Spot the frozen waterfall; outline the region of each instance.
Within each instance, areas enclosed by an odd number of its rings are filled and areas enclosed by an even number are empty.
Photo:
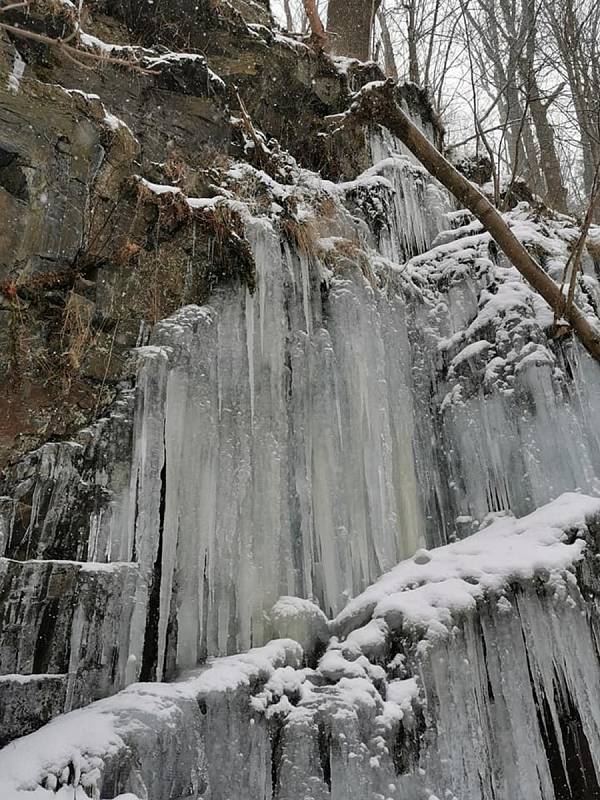
[[[46,445],[20,465],[13,495],[0,503],[1,570],[10,598],[10,643],[0,647],[0,693],[16,706],[26,685],[51,716],[104,697],[5,747],[0,756],[8,800],[63,798],[174,800],[562,800],[600,797],[600,726],[597,592],[600,386],[596,367],[575,344],[548,342],[549,313],[466,212],[454,210],[439,187],[387,137],[372,136],[374,166],[355,180],[336,185],[299,172],[300,210],[287,230],[277,212],[257,216],[247,205],[242,212],[256,270],[256,289],[239,282],[215,289],[207,306],[188,305],[155,326],[148,343],[135,352],[135,394],[126,389],[110,416],[80,434],[78,441]],[[549,271],[561,269],[569,251],[559,231],[518,207],[506,216],[519,236],[542,251]],[[315,221],[316,196],[325,195],[335,212]],[[56,557],[55,540],[67,525],[69,549]],[[25,520],[16,512],[23,498],[31,511]],[[587,285],[597,287],[588,262]],[[302,237],[292,231],[309,220]]]
[[[364,279],[331,277],[317,260],[282,244],[270,225],[257,220],[248,230],[257,266],[257,290],[221,290],[207,308],[188,307],[156,327],[150,348],[141,350],[133,482],[136,550],[150,571],[161,537],[161,589],[158,664],[163,662],[174,580],[178,665],[191,667],[207,654],[236,652],[268,640],[264,614],[282,594],[312,597],[331,615],[383,572],[424,544],[424,528],[413,457],[413,410],[404,301],[398,292],[380,292]]]

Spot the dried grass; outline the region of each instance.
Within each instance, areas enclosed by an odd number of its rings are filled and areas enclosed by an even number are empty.
[[[299,221],[296,217],[285,215],[280,221],[280,227],[282,232],[293,247],[308,257],[316,257],[319,251],[319,244],[320,234],[318,222],[313,218],[307,218]]]
[[[86,356],[94,345],[96,337],[92,324],[94,304],[70,289],[64,309],[63,322],[60,337],[61,347],[69,371],[79,372]]]

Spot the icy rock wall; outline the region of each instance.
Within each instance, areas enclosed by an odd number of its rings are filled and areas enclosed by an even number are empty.
[[[315,597],[330,615],[387,568],[414,551],[423,540],[423,525],[413,465],[412,420],[403,301],[399,293],[376,290],[361,274],[333,279],[316,260],[283,244],[268,223],[256,221],[248,230],[257,265],[257,289],[254,295],[244,288],[219,292],[208,308],[188,307],[156,327],[151,346],[141,351],[135,454],[135,549],[143,575],[160,574],[159,623],[156,635],[158,675],[162,674],[169,630],[177,632],[177,664],[190,667],[207,654],[233,652],[262,642],[270,635],[264,614],[280,595]]]
[[[329,624],[333,635],[314,667],[303,666],[302,647],[292,640],[278,640],[248,653],[218,659],[173,683],[136,684],[117,695],[65,716],[0,752],[0,770],[9,800],[27,797],[51,798],[55,789],[81,800],[91,797],[111,799],[126,791],[149,800],[179,800],[183,796],[220,800],[425,800],[440,798],[479,800],[594,800],[600,796],[600,709],[597,698],[600,667],[597,650],[598,608],[586,595],[597,576],[600,500],[571,493],[524,519],[502,518],[470,539],[436,550],[421,550],[370,586]]]
[[[522,516],[569,490],[596,492],[600,489],[600,438],[596,421],[600,412],[600,383],[596,364],[574,339],[554,341],[547,335],[553,323],[552,312],[497,249],[479,223],[462,210],[447,215],[458,227],[440,233],[427,251],[408,259],[402,268],[422,292],[410,302],[407,317],[411,357],[411,389],[415,409],[415,455],[429,542],[437,544],[470,534],[489,513],[511,511]],[[573,238],[578,233],[561,222],[542,221],[527,207],[517,207],[507,218],[516,235],[530,248],[556,281],[560,282]],[[598,281],[590,261],[577,294],[580,305],[591,313],[598,305]],[[389,241],[397,241],[392,222],[379,235],[382,250],[398,258],[389,248]]]
[[[360,185],[349,195],[369,223],[379,251],[413,287],[405,295],[405,321],[409,350],[405,357],[410,366],[408,386],[414,409],[414,455],[427,542],[438,545],[470,534],[489,513],[509,511],[524,515],[568,490],[597,491],[600,487],[600,439],[595,421],[600,413],[600,385],[596,365],[574,340],[552,342],[547,333],[553,322],[551,311],[499,252],[480,224],[465,210],[451,210],[448,198],[397,141],[384,133],[373,133],[370,142],[373,159],[372,183]],[[512,229],[559,283],[573,242],[578,232],[563,220],[541,219],[523,203],[507,216]],[[590,259],[578,292],[578,302],[591,312],[598,304],[598,280]],[[375,175],[385,179],[386,185],[375,183]]]
[[[432,755],[424,759],[431,787],[442,795],[449,788],[454,796],[490,799],[543,800],[550,798],[595,798],[600,796],[600,710],[597,700],[600,671],[595,637],[590,629],[590,610],[585,608],[577,589],[560,587],[557,593],[528,585],[479,610],[479,614],[465,620],[450,639],[437,647],[423,663],[422,674],[430,723],[436,732]]]
[[[6,647],[0,656],[4,695],[15,689],[23,701],[3,704],[0,719],[3,739],[11,738],[26,718],[25,732],[56,713],[113,692],[133,680],[171,677],[178,667],[194,665],[208,654],[234,652],[267,641],[273,633],[265,614],[281,594],[315,598],[330,615],[385,570],[423,544],[424,528],[414,467],[413,420],[404,294],[388,262],[379,264],[373,238],[360,214],[368,211],[369,199],[382,211],[376,187],[396,188],[394,220],[405,220],[400,253],[421,252],[444,224],[440,213],[428,206],[427,184],[405,157],[392,158],[387,149],[384,162],[352,183],[326,187],[359,213],[352,219],[338,202],[332,229],[345,244],[363,241],[369,255],[358,263],[347,257],[335,275],[314,249],[298,249],[268,220],[249,219],[248,234],[256,262],[258,289],[252,295],[243,287],[218,289],[209,308],[188,308],[157,326],[151,346],[140,349],[135,414],[132,392],[126,389],[108,417],[80,432],[75,440],[44,445],[10,470],[0,502],[0,549],[3,553],[1,594]]]
[[[565,800],[599,797],[600,708],[597,699],[600,670],[597,647],[598,603],[589,593],[597,559],[599,500],[571,493],[522,520],[501,519],[472,538],[439,550],[420,551],[357,597],[332,623],[333,636],[316,669],[275,674],[255,699],[254,706],[281,723],[277,797],[394,798],[439,798]]]
[[[384,133],[371,135],[372,158],[395,191],[383,194],[383,210],[370,216],[380,252],[400,268],[421,291],[407,296],[406,322],[410,349],[410,389],[415,409],[415,459],[428,542],[437,545],[472,532],[489,513],[511,511],[522,516],[572,489],[596,493],[600,488],[600,437],[596,421],[600,412],[600,383],[596,364],[572,338],[554,343],[547,335],[553,321],[550,310],[499,251],[479,223],[465,210],[449,211],[448,199],[396,141]],[[508,215],[509,226],[559,284],[577,231],[565,220],[541,219],[523,203]],[[578,288],[578,303],[593,313],[599,301],[598,274],[591,259],[584,259],[584,276]],[[368,211],[374,207],[372,190]]]
[[[281,720],[280,751],[274,797],[295,800],[305,798],[421,800],[432,796],[476,800],[560,800],[568,798],[595,798],[599,796],[600,711],[596,697],[600,668],[589,614],[576,587],[533,587],[520,585],[452,615],[449,634],[411,641],[405,630],[389,628],[378,651],[367,656],[355,642],[373,637],[359,629],[343,643],[332,645],[314,674],[299,676],[295,699],[292,680],[269,696],[277,681],[273,678],[257,702],[267,695],[273,705],[265,713]]]
[[[292,640],[279,640],[247,653],[216,660],[209,666],[193,671],[175,684],[145,683],[132,685],[120,693],[58,718],[49,725],[0,751],[0,777],[3,800],[14,800],[24,797],[85,800],[112,799],[180,800],[184,797],[217,800],[254,800],[271,798],[273,754],[271,735],[274,729],[270,722],[252,707],[251,699],[278,671],[293,671],[301,665],[302,648]]]
[[[383,129],[371,132],[369,139],[371,157],[376,169],[388,182],[391,191],[386,192],[386,200],[378,233],[377,245],[382,254],[396,264],[401,265],[412,257],[427,252],[439,233],[448,227],[447,214],[453,206],[447,193],[434,181],[402,143]],[[431,140],[436,137],[431,127],[420,125],[413,115],[413,120]]]
[[[122,505],[128,497],[132,418],[134,399],[132,390],[125,385],[108,415],[89,427],[79,431],[75,440],[47,443],[7,470],[2,487],[5,495],[0,498],[0,556],[21,561],[53,559],[101,562],[129,559],[117,539],[129,512]]]
[[[76,441],[49,443],[29,455],[10,472],[4,485],[7,496],[0,498],[0,643],[0,744],[31,730],[57,714],[117,691],[126,684],[129,649],[129,630],[139,569],[119,541],[126,529],[129,471],[133,394],[125,389],[109,416],[79,433]]]
[[[208,307],[188,306],[156,327],[150,346],[140,349],[131,472],[117,452],[119,444],[130,446],[129,409],[87,432],[79,442],[45,446],[26,462],[2,508],[5,520],[0,539],[10,560],[3,564],[9,648],[0,653],[2,672],[46,675],[31,679],[27,715],[42,700],[48,716],[109,693],[132,681],[166,678],[210,655],[239,651],[266,641],[274,634],[266,613],[281,594],[315,598],[330,617],[383,572],[420,547],[468,534],[491,510],[529,511],[565,488],[596,488],[598,445],[593,420],[599,409],[594,366],[573,347],[547,347],[547,311],[467,220],[462,230],[445,232],[447,201],[422,172],[385,137],[374,137],[372,147],[378,166],[338,189],[372,226],[354,222],[367,257],[336,271],[315,251],[292,246],[268,220],[249,219],[247,231],[256,262],[257,291],[240,286],[218,289]],[[299,758],[323,757],[323,727],[319,721],[314,753],[299,745]],[[18,676],[4,678],[0,691],[26,685]],[[17,712],[6,704],[11,737]],[[295,779],[282,772],[292,794]],[[590,371],[586,380],[577,378],[577,370]],[[379,253],[369,248],[377,238]]]

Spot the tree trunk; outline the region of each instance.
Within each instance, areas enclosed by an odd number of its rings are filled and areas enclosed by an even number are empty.
[[[523,107],[519,95],[516,72],[512,70],[507,77],[508,85],[506,90],[507,104],[507,121],[509,137],[511,158],[513,169],[517,177],[521,176],[534,192],[541,194],[543,190],[543,183],[538,166],[538,158],[530,125],[527,115],[527,107]]]
[[[303,0],[303,6],[312,31],[312,35],[315,42],[319,49],[325,49],[328,42],[327,36],[317,9],[316,0]]]
[[[417,45],[418,34],[416,20],[416,0],[412,0],[409,4],[405,6],[408,14],[407,27],[407,37],[409,61],[409,81],[420,86],[420,74],[418,58]]]
[[[391,37],[384,12],[381,8],[377,15],[381,30],[381,37],[383,46],[384,62],[384,68],[387,76],[396,79],[398,78],[397,66],[396,66]]]
[[[521,79],[527,90],[527,95],[540,152],[539,163],[545,186],[544,199],[547,205],[562,213],[568,213],[567,198],[567,189],[563,183],[560,162],[556,151],[554,129],[548,118],[547,108],[549,104],[544,104],[536,73],[536,46],[537,42],[536,31],[537,13],[535,3],[531,0],[523,0],[523,15],[526,19],[526,26],[528,33],[523,55],[519,60],[519,68]]]
[[[533,72],[530,77],[530,88],[532,96],[529,102],[540,150],[540,164],[545,184],[544,200],[548,206],[562,213],[568,213],[567,197],[568,191],[562,180],[561,168],[555,145],[554,130],[548,119],[547,110],[540,97],[540,90]]]
[[[290,4],[289,0],[284,0],[284,8],[286,19],[286,27],[289,32],[293,31],[294,29],[293,19],[291,11]]]
[[[418,129],[396,102],[394,81],[389,80],[384,83],[372,84],[361,92],[347,114],[364,123],[378,123],[386,127],[410,150],[429,172],[451,192],[461,205],[469,209],[480,221],[510,261],[535,290],[541,295],[558,317],[564,315],[585,348],[600,364],[600,329],[591,324],[581,310],[574,305],[566,307],[565,298],[560,288],[535,261],[523,245],[514,235],[500,214],[475,186],[456,170]]]
[[[328,9],[327,26],[327,31],[331,38],[331,52],[335,55],[352,57],[362,61],[368,61],[370,56],[371,34],[374,18],[380,4],[380,0],[330,0]]]

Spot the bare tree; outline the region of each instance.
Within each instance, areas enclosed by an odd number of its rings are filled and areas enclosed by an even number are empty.
[[[595,166],[600,159],[600,4],[593,0],[543,0],[543,9],[555,50],[552,54],[558,56],[553,62],[556,69],[561,71],[568,84],[579,136],[583,168],[583,179],[587,198],[591,200],[595,178]],[[599,213],[597,209],[593,218],[599,220]]]
[[[330,0],[328,8],[327,25],[327,31],[331,38],[331,50],[334,54],[356,58],[363,61],[368,61],[371,54],[371,35],[375,18],[380,4],[380,0]]]
[[[393,49],[393,44],[386,18],[386,10],[382,7],[378,10],[377,17],[381,32],[381,39],[383,47],[384,59],[384,70],[387,76],[395,79],[399,78]]]
[[[419,0],[405,0],[403,7],[406,13],[407,19],[407,35],[408,57],[409,70],[408,73],[409,80],[415,84],[420,85],[420,74],[418,54],[419,28],[417,15]]]
[[[509,172],[525,179],[534,191],[543,193],[543,182],[538,162],[538,153],[528,113],[528,103],[521,91],[521,82],[518,68],[520,55],[530,37],[534,36],[534,30],[527,26],[528,20],[522,15],[522,4],[529,0],[502,0],[498,4],[487,0],[475,0],[474,4],[461,3],[465,20],[465,34],[466,39],[476,38],[479,73],[483,76],[489,75],[488,84],[497,96],[497,107],[503,128],[501,140],[507,144]]]
[[[554,127],[550,121],[548,111],[562,86],[545,96],[538,79],[540,64],[537,54],[537,42],[538,9],[534,0],[524,0],[522,11],[526,26],[530,32],[518,62],[519,71],[534,125],[539,148],[539,159],[545,185],[544,199],[548,205],[563,213],[567,213],[568,207],[567,196],[568,192],[563,180],[560,162],[556,148]]]

